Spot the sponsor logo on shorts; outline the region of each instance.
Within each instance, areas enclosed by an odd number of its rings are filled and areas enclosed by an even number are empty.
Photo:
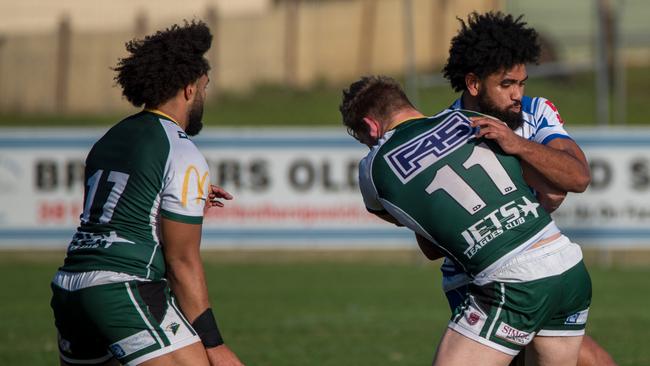
[[[456,321],[461,325],[470,330],[478,335],[485,324],[487,317],[475,300],[474,296],[470,295],[465,301],[463,306],[466,306],[462,313],[462,316]]]
[[[589,309],[587,309],[571,315],[567,317],[564,324],[567,325],[581,325],[586,324],[588,316]]]
[[[122,358],[126,356],[126,354],[124,350],[117,344],[114,344],[109,347],[112,354],[117,358]]]
[[[473,326],[474,325],[480,320],[480,316],[479,314],[475,312],[472,312],[468,314],[466,318],[468,323]]]
[[[71,343],[67,340],[61,337],[59,333],[58,339],[59,349],[65,352],[71,353]]]
[[[517,329],[503,322],[501,322],[495,334],[498,337],[507,341],[511,343],[520,345],[524,346],[531,342],[534,336],[535,332],[529,333],[525,332]]]
[[[111,351],[115,356],[117,358],[122,358],[152,345],[156,344],[156,342],[152,335],[146,330],[141,331],[121,340],[109,346]]]
[[[173,322],[168,325],[167,325],[165,329],[167,332],[171,332],[173,335],[177,335],[176,334],[181,325],[176,322]]]

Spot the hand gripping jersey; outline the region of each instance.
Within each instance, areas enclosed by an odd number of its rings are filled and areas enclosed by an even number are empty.
[[[541,97],[532,97],[524,96],[521,101],[522,114],[523,122],[522,126],[513,132],[518,135],[529,140],[545,145],[554,139],[559,138],[572,139],[563,126],[563,121],[555,105],[550,101]],[[443,275],[443,289],[445,292],[466,284],[470,282],[470,278],[450,260],[446,257],[441,267]],[[462,98],[457,98],[450,107],[440,113],[445,113],[463,108]]]
[[[467,274],[479,277],[528,247],[548,233],[557,231],[550,217],[539,205],[523,179],[519,162],[515,157],[504,154],[495,142],[477,138],[468,118],[476,113],[461,110],[451,111],[432,117],[406,121],[387,133],[360,163],[360,185],[366,207],[372,211],[386,211],[403,224],[432,242]]]
[[[85,175],[86,182],[83,211],[80,224],[69,245],[64,265],[60,269],[67,272],[109,271],[127,274],[141,278],[155,280],[162,278],[166,272],[158,230],[161,216],[169,219],[186,223],[198,224],[202,223],[204,205],[208,193],[209,175],[206,160],[181,128],[164,115],[148,111],[143,111],[122,121],[110,129],[92,148],[86,160]]]

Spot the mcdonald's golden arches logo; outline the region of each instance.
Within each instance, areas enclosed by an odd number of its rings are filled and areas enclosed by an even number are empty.
[[[196,203],[198,204],[205,199],[204,185],[206,182],[210,172],[205,172],[202,176],[198,169],[194,165],[190,165],[185,172],[182,189],[181,203],[183,207],[187,207],[188,191],[189,191],[190,177],[195,174],[196,178],[197,190],[197,194]]]

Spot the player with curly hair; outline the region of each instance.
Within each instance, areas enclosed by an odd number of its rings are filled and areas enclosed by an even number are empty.
[[[144,106],[143,110],[119,122],[94,144],[86,159],[84,204],[80,224],[69,245],[64,263],[55,275],[51,285],[53,294],[51,302],[57,329],[61,364],[116,365],[241,365],[239,359],[224,343],[211,309],[199,250],[204,212],[214,206],[224,206],[218,199],[232,199],[226,191],[210,184],[208,164],[189,137],[201,131],[201,122],[210,66],[204,56],[210,47],[212,38],[209,28],[199,20],[180,25],[175,25],[139,40],[132,40],[125,45],[129,55],[118,62],[115,80],[122,88],[124,97],[136,107]]]
[[[537,198],[547,211],[551,212],[559,206],[568,192],[583,192],[590,181],[589,166],[582,151],[566,131],[559,113],[553,103],[543,97],[530,97],[523,94],[528,77],[525,65],[537,62],[541,52],[537,32],[523,21],[523,16],[516,17],[498,12],[479,14],[475,12],[469,15],[466,21],[460,19],[460,30],[452,40],[447,62],[442,73],[455,91],[463,93],[447,110],[465,109],[479,112],[497,118],[475,117],[473,122],[475,127],[480,127],[482,136],[497,142],[505,152],[515,155],[521,160],[527,182],[537,193]],[[444,290],[452,310],[463,303],[466,298],[469,279],[451,260],[445,259],[442,269]],[[584,336],[578,365],[615,365],[610,356],[589,337]]]

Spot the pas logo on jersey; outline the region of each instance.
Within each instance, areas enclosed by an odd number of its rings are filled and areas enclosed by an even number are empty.
[[[469,119],[460,112],[454,112],[442,122],[437,127],[418,136],[399,146],[386,154],[384,158],[393,172],[395,173],[402,183],[406,183],[416,176],[422,171],[459,148],[472,136],[474,130],[470,125]]]
[[[188,135],[184,132],[182,131],[178,131],[178,137],[182,139],[189,139]]]

